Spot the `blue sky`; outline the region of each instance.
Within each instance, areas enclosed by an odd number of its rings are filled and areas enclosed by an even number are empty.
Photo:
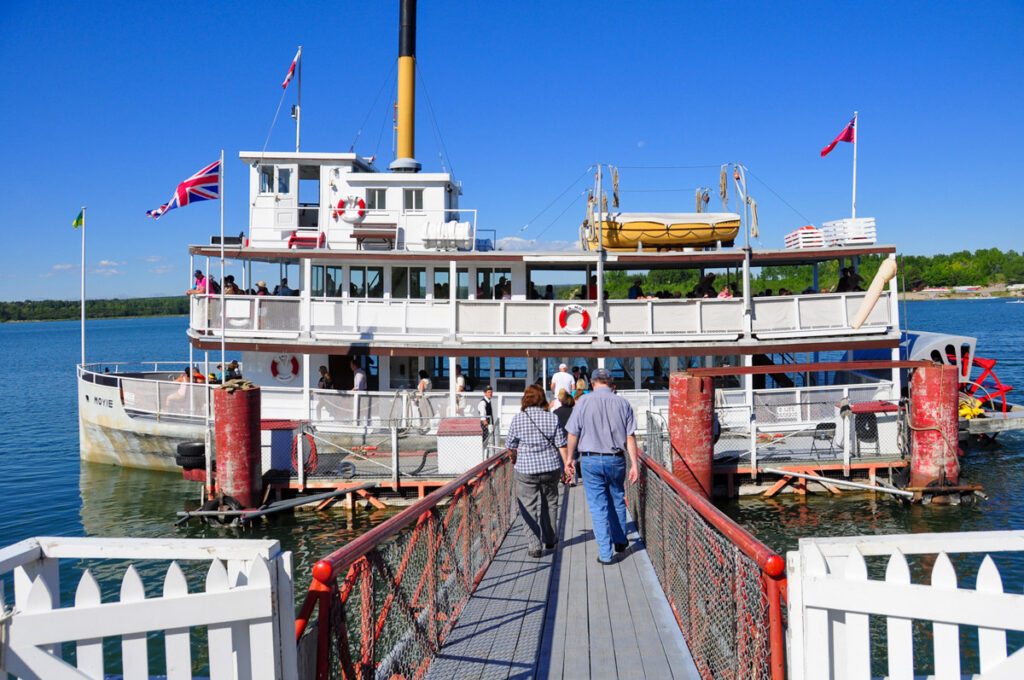
[[[427,170],[441,168],[423,87],[430,99],[450,165],[464,185],[463,207],[478,208],[481,227],[544,242],[574,240],[583,214],[582,179],[548,211],[529,221],[597,160],[622,166],[623,210],[692,210],[694,187],[717,186],[717,170],[650,170],[632,166],[713,166],[737,160],[751,169],[750,193],[759,201],[763,247],[781,247],[785,232],[849,215],[852,145],[842,144],[824,160],[818,154],[859,109],[858,214],[877,218],[880,239],[911,255],[990,247],[1020,250],[1024,220],[1019,204],[1024,184],[1016,162],[1024,153],[1024,130],[1017,119],[1024,108],[1024,3],[927,3],[434,2],[419,0],[417,154]],[[80,238],[70,225],[82,204],[89,206],[87,266],[89,297],[179,294],[189,283],[188,243],[204,243],[219,229],[217,204],[200,203],[153,221],[144,214],[167,200],[178,183],[226,150],[226,233],[247,228],[247,178],[237,153],[262,148],[279,100],[282,80],[298,44],[304,45],[302,150],[347,151],[366,120],[356,151],[391,161],[389,124],[397,43],[397,1],[331,2],[118,3],[18,2],[0,11],[0,57],[6,65],[5,105],[1,108],[0,224],[7,247],[0,252],[0,300],[78,297]],[[291,86],[268,148],[294,148],[294,123],[286,114],[295,94]]]

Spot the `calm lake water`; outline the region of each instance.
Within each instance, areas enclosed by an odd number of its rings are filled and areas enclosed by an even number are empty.
[[[303,596],[314,561],[386,518],[389,513],[358,511],[301,512],[275,518],[246,531],[210,528],[197,523],[175,529],[175,512],[199,501],[199,486],[173,475],[79,462],[75,370],[80,355],[78,322],[0,324],[0,361],[10,369],[0,388],[0,544],[7,545],[31,536],[242,537],[275,538],[295,554],[297,599]],[[964,476],[984,486],[991,499],[973,507],[905,506],[885,498],[846,494],[839,498],[815,496],[804,499],[750,500],[727,503],[725,510],[779,552],[794,548],[800,536],[1006,529],[1024,528],[1024,434],[1003,433],[995,449],[970,452],[964,462]],[[1024,342],[1019,335],[1024,322],[1024,305],[1007,305],[1004,300],[912,302],[905,306],[910,328],[970,334],[979,337],[979,355],[999,360],[997,371],[1003,382],[1024,387]],[[91,320],[86,328],[88,361],[187,361],[186,318]],[[1020,572],[1011,580],[1021,583]]]

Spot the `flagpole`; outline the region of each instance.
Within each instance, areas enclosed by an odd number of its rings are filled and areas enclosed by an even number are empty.
[[[856,208],[857,164],[857,145],[859,138],[858,112],[855,110],[854,115],[853,166],[852,199],[852,212],[851,217],[856,219]]]
[[[302,66],[301,51],[302,47],[300,44],[298,52],[298,62],[297,66],[298,72],[297,100],[296,111],[296,152],[298,153],[300,149],[301,106],[301,92],[302,70]]]
[[[85,214],[86,210],[86,206],[82,206],[81,210],[82,216],[81,266],[81,323],[81,362],[84,368],[86,360],[85,337],[86,301],[85,276],[85,260],[86,242],[85,238],[86,224]]]
[[[220,157],[218,194],[220,202],[220,314],[221,322],[220,326],[221,344],[221,379],[223,383],[226,372],[225,353],[226,346],[225,333],[225,291],[226,287],[224,278],[225,256],[224,231],[224,199],[223,192],[225,168],[224,163],[224,152],[222,148]]]

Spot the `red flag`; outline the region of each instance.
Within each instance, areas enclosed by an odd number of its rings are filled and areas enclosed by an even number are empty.
[[[855,141],[855,122],[856,118],[853,118],[850,122],[832,142],[821,151],[821,157],[824,157],[834,149],[838,142],[842,141],[852,143]]]
[[[283,83],[281,87],[286,89],[290,81],[293,77],[295,73],[296,67],[301,55],[301,46],[297,52],[290,66],[289,70]]]

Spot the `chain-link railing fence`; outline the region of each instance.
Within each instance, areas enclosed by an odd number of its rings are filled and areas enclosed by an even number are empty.
[[[454,626],[456,620],[506,535],[516,512],[511,460],[500,453],[315,565],[312,583],[298,618],[299,666],[308,672],[299,676],[325,678],[421,677]]]
[[[642,460],[639,483],[627,487],[629,506],[641,537],[702,677],[733,680],[781,678],[783,659],[779,583],[765,573],[764,564],[781,575],[783,567],[782,560],[706,502],[699,508],[663,466],[645,456]],[[732,528],[728,536],[708,519],[706,515],[717,513],[719,523]],[[740,548],[740,541],[749,544],[747,552]],[[760,560],[754,560],[749,553],[756,550]]]

